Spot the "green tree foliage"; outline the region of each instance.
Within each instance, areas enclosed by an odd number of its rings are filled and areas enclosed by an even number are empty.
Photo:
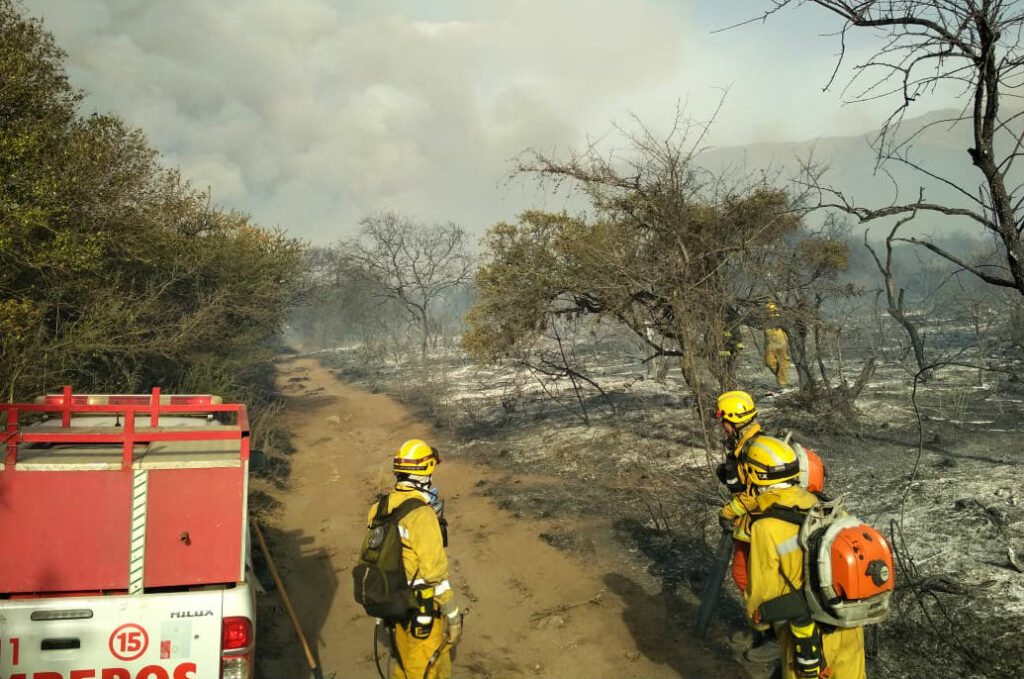
[[[467,318],[470,328],[464,336],[466,350],[484,361],[496,361],[524,351],[559,316],[593,315],[620,322],[652,347],[654,355],[679,357],[683,374],[705,412],[713,392],[734,385],[733,360],[727,350],[727,331],[738,332],[740,325],[759,323],[767,300],[803,294],[799,291],[817,289],[845,265],[845,243],[819,235],[810,238],[802,229],[800,213],[789,194],[764,182],[728,182],[700,170],[693,161],[698,146],[687,142],[688,127],[678,127],[666,141],[643,130],[631,136],[632,148],[625,158],[602,156],[592,149],[563,161],[532,153],[518,169],[545,182],[567,182],[589,199],[590,215],[528,211],[514,224],[500,223],[490,230],[484,242],[484,261],[477,274],[477,301]]]
[[[263,356],[259,350],[280,325],[296,293],[302,261],[302,245],[280,233],[257,228],[242,216],[210,209],[207,196],[191,189],[175,171],[164,168],[143,134],[110,115],[82,116],[78,109],[82,94],[71,87],[63,67],[64,55],[38,21],[24,18],[11,0],[0,0],[0,350],[0,377],[7,398],[28,397],[69,382],[80,390],[133,391],[155,385],[207,389],[230,387]]]

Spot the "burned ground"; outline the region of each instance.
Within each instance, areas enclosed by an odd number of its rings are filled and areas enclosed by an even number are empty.
[[[999,369],[983,371],[964,366],[982,364],[970,339],[944,325],[945,347],[957,356],[914,387],[914,371],[886,353],[850,419],[821,418],[800,407],[797,392],[769,396],[771,377],[751,350],[744,358],[739,381],[756,396],[767,432],[790,430],[796,439],[819,452],[828,468],[828,491],[845,496],[849,509],[884,532],[896,549],[898,585],[891,619],[868,630],[868,674],[889,677],[1006,677],[1024,673],[1024,585],[1024,489],[1021,484],[1024,449],[1024,360],[1016,347],[986,356],[984,363]],[[358,348],[321,353],[319,358],[344,379],[394,393],[427,414],[445,432],[453,455],[491,466],[497,474],[479,489],[514,515],[560,519],[564,527],[541,536],[546,542],[585,559],[599,550],[610,551],[659,579],[665,623],[676,636],[691,636],[697,600],[710,564],[718,531],[714,516],[722,498],[706,455],[693,403],[676,369],[662,383],[648,377],[646,367],[626,350],[592,352],[587,369],[606,393],[588,392],[581,404],[560,384],[546,394],[529,375],[511,368],[481,367],[453,354],[442,371],[435,366],[367,361]],[[741,601],[734,587],[727,583],[709,637],[717,652],[736,653],[723,639],[743,625]],[[537,474],[558,477],[558,484],[530,482]],[[590,425],[584,424],[579,407],[586,407]],[[766,668],[749,667],[753,677]]]

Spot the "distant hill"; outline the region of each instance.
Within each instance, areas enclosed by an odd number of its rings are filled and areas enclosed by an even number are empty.
[[[895,203],[909,203],[916,200],[920,187],[924,187],[926,201],[965,207],[969,200],[953,188],[899,163],[889,162],[884,167],[893,177],[875,169],[876,155],[869,143],[877,137],[877,130],[854,136],[826,137],[806,141],[758,143],[740,147],[715,148],[701,155],[700,164],[713,171],[758,172],[764,170],[781,172],[783,177],[790,177],[798,170],[801,161],[811,157],[818,163],[831,166],[823,181],[841,190],[851,201],[864,206],[881,207]],[[945,109],[904,121],[899,132],[901,139],[923,129],[910,146],[910,157],[920,165],[942,176],[968,192],[976,194],[982,180],[980,172],[971,165],[966,149],[973,145],[970,125],[964,122],[954,125],[936,122],[956,116],[956,111]],[[919,218],[916,224],[907,229],[906,234],[928,232],[945,220]],[[1012,178],[1014,186],[1024,180],[1024,170],[1018,166]],[[1012,142],[1008,134],[1001,137],[1006,149]]]

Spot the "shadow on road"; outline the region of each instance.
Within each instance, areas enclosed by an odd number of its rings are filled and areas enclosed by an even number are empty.
[[[639,584],[619,574],[611,573],[605,576],[609,589],[620,595],[628,606],[626,619],[640,649],[650,658],[670,665],[684,676],[727,677],[751,676],[751,668],[734,660],[736,650],[730,647],[728,640],[729,632],[746,628],[745,614],[728,574],[716,600],[711,624],[705,641],[696,637],[695,626],[699,611],[700,597],[714,558],[712,550],[701,537],[657,529],[631,518],[615,521],[614,528],[625,545],[637,548],[649,558],[648,572],[660,582],[661,592],[649,596]]]
[[[261,526],[272,557],[294,608],[301,611],[299,621],[312,652],[316,655],[322,629],[338,587],[338,580],[330,553],[324,546],[316,546],[313,537],[301,531],[283,531]],[[280,594],[275,587],[270,571],[259,549],[253,549],[253,560],[258,578],[267,592],[259,598],[257,641],[257,675],[265,679],[292,679],[309,676],[309,666]]]
[[[619,596],[626,605],[623,617],[635,641],[638,650],[653,661],[668,665],[683,677],[726,677],[735,678],[751,676],[748,668],[732,659],[733,651],[724,640],[714,642],[696,639],[692,628],[697,617],[697,606],[684,601],[673,592],[664,590],[651,596],[635,581],[619,573],[609,573],[604,576],[604,581],[609,590]]]

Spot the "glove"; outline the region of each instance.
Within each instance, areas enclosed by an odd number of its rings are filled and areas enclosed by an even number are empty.
[[[728,476],[728,472],[726,463],[724,462],[717,465],[715,472],[718,479],[722,484],[725,484]]]
[[[446,618],[447,622],[445,634],[445,639],[450,646],[455,646],[460,640],[462,632],[462,615],[460,614],[453,617]]]
[[[721,483],[732,493],[736,493],[742,491],[744,487],[743,483],[739,481],[738,464],[734,457],[730,457],[724,462],[719,464],[716,468],[716,475]]]
[[[801,679],[817,679],[830,676],[823,651],[823,646],[820,628],[812,621],[809,625],[801,626],[792,625],[794,640],[794,662],[795,676]]]

